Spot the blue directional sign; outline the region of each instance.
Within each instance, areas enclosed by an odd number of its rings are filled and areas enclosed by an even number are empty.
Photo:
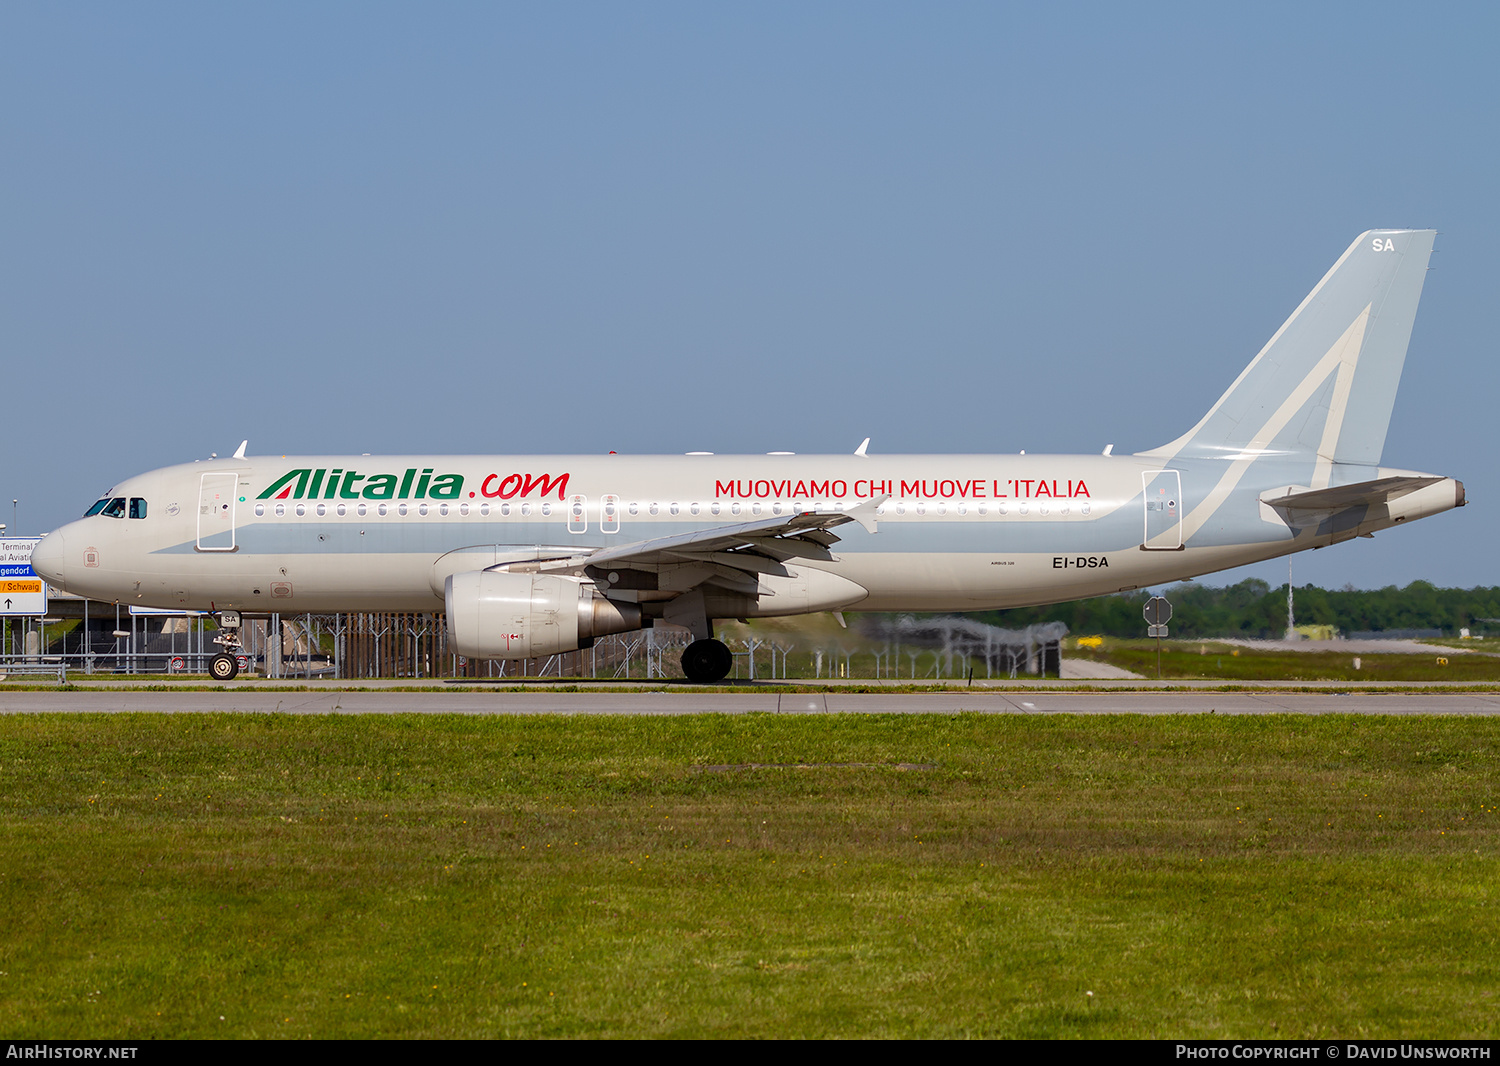
[[[48,593],[46,584],[31,568],[31,552],[41,538],[0,538],[0,616],[42,616],[46,614]]]

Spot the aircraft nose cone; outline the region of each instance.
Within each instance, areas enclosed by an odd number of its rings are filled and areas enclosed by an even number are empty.
[[[32,570],[56,588],[65,589],[64,563],[66,552],[64,534],[58,530],[44,537],[33,549],[31,561]]]

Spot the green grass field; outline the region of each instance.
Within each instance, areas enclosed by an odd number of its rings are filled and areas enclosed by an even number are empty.
[[[1500,721],[1485,718],[932,716],[464,717],[0,716],[0,1029],[10,1037],[958,1036],[1083,1037],[1494,1037],[1500,994],[1496,760]]]
[[[1160,652],[1162,679],[1216,679],[1231,682],[1246,681],[1450,682],[1457,685],[1500,681],[1500,656],[1438,646],[1434,646],[1431,654],[1338,651],[1325,642],[1311,643],[1309,651],[1224,644],[1212,641],[1162,641]],[[1157,677],[1157,641],[1107,639],[1100,649],[1075,648],[1075,638],[1065,641],[1065,657],[1105,662],[1134,672],[1153,680]]]

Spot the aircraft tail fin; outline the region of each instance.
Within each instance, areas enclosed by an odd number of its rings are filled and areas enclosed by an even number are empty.
[[[1142,454],[1160,458],[1205,457],[1251,460],[1265,454],[1312,459],[1325,471],[1331,463],[1378,465],[1435,236],[1433,230],[1372,230],[1359,236],[1192,431],[1168,445]]]

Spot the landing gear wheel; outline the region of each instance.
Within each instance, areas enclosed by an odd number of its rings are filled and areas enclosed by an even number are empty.
[[[226,681],[231,680],[238,674],[239,666],[236,657],[227,653],[218,653],[209,662],[209,674],[215,681]]]
[[[733,665],[733,654],[725,644],[715,639],[699,639],[688,645],[681,655],[681,666],[686,677],[695,683],[708,684],[719,682],[727,676]]]

